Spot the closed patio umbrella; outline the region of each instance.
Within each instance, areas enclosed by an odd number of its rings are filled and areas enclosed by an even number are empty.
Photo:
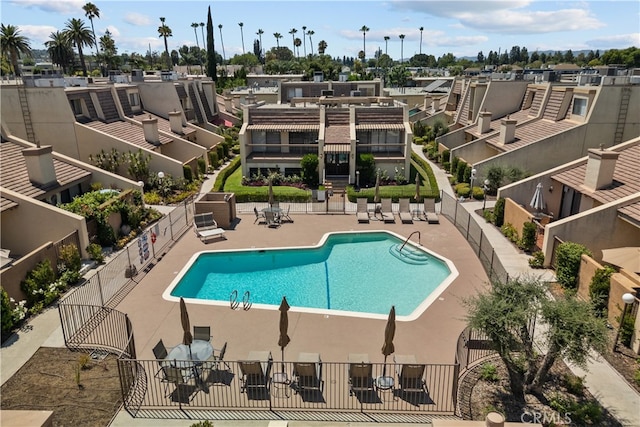
[[[374,203],[379,203],[380,201],[379,186],[380,188],[380,175],[378,172],[376,175],[375,189],[374,192]]]
[[[386,374],[386,364],[387,356],[394,353],[395,349],[393,341],[396,327],[395,322],[395,306],[392,306],[390,311],[385,329],[384,339],[384,343],[382,347],[381,351],[384,356],[383,376],[387,375]]]
[[[181,296],[180,301],[180,314],[181,322],[183,330],[183,344],[189,346],[189,350],[191,353],[191,346],[193,339],[190,329],[191,329],[190,324],[189,316],[186,307],[186,305],[183,298]]]
[[[290,341],[290,339],[287,333],[288,331],[288,311],[290,307],[286,299],[286,296],[283,296],[279,309],[280,313],[280,317],[279,328],[280,333],[279,337],[278,344],[281,348],[282,364],[282,372],[285,373],[284,360],[284,349]]]
[[[415,190],[414,199],[418,202],[420,198],[420,176],[417,172],[415,180],[416,187]]]
[[[603,249],[602,252],[603,256],[602,260],[606,262],[636,273],[640,273],[640,247],[619,247],[621,248]]]
[[[545,209],[545,203],[543,198],[542,189],[543,188],[541,183],[538,183],[535,191],[530,203],[530,207],[534,209],[538,212],[539,212]]]
[[[272,184],[272,179],[269,179],[268,188],[268,201],[270,206],[273,206],[274,202],[274,196]]]

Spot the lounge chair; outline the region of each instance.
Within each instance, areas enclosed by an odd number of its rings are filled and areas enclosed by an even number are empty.
[[[226,239],[225,230],[221,228],[219,228],[211,212],[194,215],[194,230],[196,234],[203,242],[210,238],[215,237],[221,237]]]
[[[182,369],[170,366],[166,366],[161,369],[163,376],[161,380],[165,385],[165,397],[169,397],[173,395],[173,399],[174,399],[181,403],[186,403],[190,402],[196,396],[190,397],[191,393],[198,390],[195,384],[192,384],[191,381],[194,377],[191,370]],[[169,388],[172,383],[176,387],[172,390]],[[185,402],[184,397],[188,400]]]
[[[219,370],[219,366],[223,364],[226,368],[228,370],[232,369],[231,368],[228,363],[224,361],[224,357],[226,352],[227,345],[226,341],[223,346],[216,357],[215,352],[211,359],[214,363],[213,370]]]
[[[368,354],[349,354],[349,361],[348,375],[349,379],[349,389],[350,395],[367,392],[374,391],[374,380],[372,374],[372,365],[369,361]]]
[[[424,198],[424,208],[423,213],[426,221],[431,224],[439,224],[439,219],[435,207],[435,200],[432,198]]]
[[[398,389],[404,392],[418,393],[426,391],[426,384],[424,378],[425,364],[417,364],[414,354],[405,356],[401,355],[397,355],[393,358],[396,364],[396,371],[398,378]]]
[[[366,198],[358,198],[357,201],[357,219],[359,223],[369,223],[370,219],[370,216],[368,211],[367,200]]]
[[[299,353],[298,361],[293,363],[293,374],[294,382],[296,385],[295,389],[297,393],[307,390],[318,390],[322,392],[324,384],[322,377],[322,362],[318,353]]]
[[[210,341],[211,337],[210,327],[208,326],[194,326],[193,329],[194,329],[193,338],[195,340]]]
[[[280,215],[281,221],[285,221],[293,223],[294,222],[292,218],[289,215],[291,205],[288,205],[286,211],[282,211],[282,212]]]
[[[281,224],[280,217],[275,214],[275,212],[270,211],[266,211],[265,214],[266,221],[266,225],[271,228],[276,228],[280,226]]]
[[[395,222],[395,218],[392,209],[392,199],[390,198],[385,198],[381,200],[380,214],[381,212],[382,220],[386,223],[391,223]]]
[[[251,359],[253,355],[259,356],[254,360],[237,361],[241,372],[241,392],[246,392],[247,390],[260,391],[269,391],[271,377],[270,373],[272,364],[272,359],[269,352],[252,352],[248,355]]]
[[[413,220],[412,215],[410,211],[410,200],[407,198],[402,198],[400,199],[399,200],[399,216],[403,224],[404,223],[413,223]]]
[[[266,223],[266,218],[264,213],[260,213],[257,209],[256,207],[253,208],[255,216],[254,225],[257,221],[259,223],[257,224]]]

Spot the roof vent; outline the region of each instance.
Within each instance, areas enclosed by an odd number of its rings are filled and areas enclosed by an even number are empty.
[[[611,151],[600,148],[601,149],[588,149],[588,158],[584,184],[587,188],[593,191],[602,189],[610,186],[613,182],[613,176],[617,159],[619,155],[619,152]]]
[[[52,146],[39,147],[29,148],[22,150],[23,155],[26,163],[28,175],[31,182],[37,185],[48,186],[57,182],[55,170],[53,162],[52,151]]]

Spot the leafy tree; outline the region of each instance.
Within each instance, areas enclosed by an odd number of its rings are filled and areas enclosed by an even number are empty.
[[[117,49],[114,41],[109,30],[106,30],[104,35],[100,38],[99,42],[101,53],[99,53],[97,57],[101,62],[105,64],[108,69],[117,69],[120,63],[120,59],[117,55]]]
[[[318,168],[319,162],[317,154],[305,154],[301,160],[301,178],[305,184],[311,187],[316,187],[319,181],[318,178]]]
[[[488,292],[463,300],[468,309],[467,321],[469,326],[485,333],[492,342],[495,349],[505,365],[509,376],[510,391],[516,399],[524,403],[525,393],[536,393],[546,381],[547,374],[557,359],[564,358],[580,366],[584,366],[589,358],[589,351],[593,349],[601,351],[606,348],[607,336],[606,323],[593,315],[590,304],[573,298],[553,300],[538,281],[531,279],[517,279],[504,282],[494,280]],[[536,338],[536,343],[541,343],[546,352],[541,361],[535,349],[531,325],[536,316],[540,316],[546,328],[541,337]]]
[[[128,162],[128,173],[134,180],[138,181],[147,182],[150,176],[149,165],[151,158],[151,154],[146,154],[140,149],[136,152],[128,152],[125,156],[126,161]]]
[[[57,31],[50,33],[49,40],[44,43],[52,63],[61,66],[64,74],[67,74],[69,67],[73,65],[74,53],[70,44],[62,32]]]
[[[246,53],[242,55],[235,55],[229,62],[230,64],[237,65],[241,65],[248,68],[252,67],[257,66],[260,62],[256,56],[252,53]]]
[[[67,21],[65,28],[63,32],[65,38],[77,48],[80,61],[84,76],[87,77],[87,69],[85,59],[82,49],[84,45],[89,47],[94,45],[95,41],[91,32],[85,25],[84,21],[74,18]]]
[[[594,307],[595,314],[600,317],[606,318],[609,297],[610,285],[610,280],[612,273],[616,271],[611,266],[605,266],[604,268],[596,270],[589,285],[589,293],[590,299]]]
[[[30,43],[28,39],[20,34],[20,30],[16,27],[12,25],[8,25],[0,24],[0,50],[3,58],[8,57],[12,66],[14,74],[17,76],[21,75],[17,60],[22,56],[31,57],[31,52]]]
[[[327,41],[321,40],[318,44],[318,54],[320,55],[324,55],[327,47],[328,46],[326,42]]]
[[[564,242],[559,245],[558,246],[556,254],[556,266],[555,264],[557,282],[567,289],[575,289],[577,286],[578,273],[580,268],[581,258],[582,254],[591,255],[591,252],[585,246],[578,243],[570,242]]]

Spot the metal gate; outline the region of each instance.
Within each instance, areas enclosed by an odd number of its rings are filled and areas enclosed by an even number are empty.
[[[345,213],[346,197],[346,191],[343,189],[336,190],[332,190],[327,196],[326,205],[326,213]]]

